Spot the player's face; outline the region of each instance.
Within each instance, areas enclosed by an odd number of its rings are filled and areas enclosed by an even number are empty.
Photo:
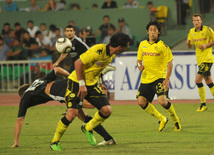
[[[198,17],[193,17],[193,24],[196,29],[200,28],[202,24],[202,20],[200,16],[196,16]]]
[[[66,36],[66,37],[70,39],[70,40],[74,38],[75,32],[73,28],[66,28],[64,32],[64,33]]]
[[[158,38],[158,36],[160,32],[159,32],[157,27],[155,25],[151,25],[148,30],[147,32],[149,36],[149,40],[152,41],[156,41]]]

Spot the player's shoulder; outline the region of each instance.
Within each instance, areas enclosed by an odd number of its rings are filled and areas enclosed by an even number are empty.
[[[195,32],[195,27],[194,27],[190,29],[189,33],[191,33]]]
[[[140,45],[147,44],[148,44],[148,41],[146,40],[144,40],[140,42]]]
[[[162,40],[160,40],[156,43],[160,46],[168,47],[168,45]]]
[[[213,29],[211,27],[203,25],[203,29],[213,32]]]

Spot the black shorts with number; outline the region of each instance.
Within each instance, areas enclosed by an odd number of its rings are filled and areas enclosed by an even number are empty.
[[[86,86],[87,90],[87,94],[85,98],[85,99],[98,109],[100,110],[103,106],[108,105],[110,105],[107,97],[99,85],[96,84],[92,86]],[[79,89],[79,84],[69,79],[68,80],[68,85],[66,90],[65,99],[66,104],[68,108],[73,108],[77,109],[80,108],[80,97],[77,97],[77,96]]]
[[[142,96],[146,98],[148,102],[149,101],[151,103],[153,99],[155,94],[157,94],[157,96],[166,95],[164,96],[168,97],[168,91],[169,90],[165,91],[162,84],[164,80],[165,79],[160,78],[162,79],[159,79],[151,83],[147,84],[145,84],[141,83],[137,93],[137,96],[135,97],[139,98],[137,97]]]
[[[202,75],[204,77],[209,77],[211,74],[210,70],[213,64],[211,63],[202,63],[197,67],[199,67],[198,74]]]

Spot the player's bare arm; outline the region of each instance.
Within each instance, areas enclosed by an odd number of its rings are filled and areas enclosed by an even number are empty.
[[[137,60],[137,66],[140,71],[143,71],[144,70],[144,66],[142,65],[142,61],[141,60]]]
[[[191,48],[192,48],[193,45],[192,45],[190,40],[187,39],[186,43],[190,49]]]
[[[168,61],[167,70],[167,74],[165,79],[162,84],[163,84],[164,88],[164,89],[168,90],[169,88],[169,82],[172,71],[173,65],[172,61],[170,61],[169,63]]]
[[[75,68],[78,80],[79,80],[79,89],[78,96],[79,96],[83,99],[87,94],[87,89],[85,85],[84,76],[83,78],[84,65],[82,61],[80,60],[82,59],[77,59],[79,60],[75,61]]]
[[[19,143],[19,139],[21,131],[22,125],[24,118],[25,117],[20,117],[16,119],[18,120],[17,121],[15,125],[14,136],[14,145],[13,143],[12,147],[20,147]]]
[[[57,61],[52,65],[53,67],[54,68],[58,66],[61,61],[65,59],[68,54],[66,53],[62,53],[64,54],[61,54]]]

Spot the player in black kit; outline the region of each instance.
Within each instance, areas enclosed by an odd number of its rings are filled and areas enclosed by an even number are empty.
[[[62,103],[64,102],[65,90],[66,92],[67,84],[67,79],[62,80],[54,81],[56,78],[58,73],[59,74],[67,77],[71,74],[70,73],[63,69],[59,67],[55,67],[52,72],[51,72],[45,77],[41,79],[36,79],[31,85],[29,84],[22,85],[18,90],[18,93],[21,98],[20,104],[19,107],[18,116],[15,127],[14,132],[14,143],[12,147],[19,147],[19,140],[22,126],[24,118],[26,114],[28,108],[41,104],[43,104],[49,101],[54,100],[60,101]],[[93,129],[104,138],[104,141],[107,141],[109,139],[113,139],[101,125],[96,129]],[[79,112],[79,119],[85,122],[89,122],[88,121],[93,118],[86,114],[82,108],[80,108],[78,114]],[[92,108],[94,107],[88,104],[89,105],[84,105],[81,107],[85,107]],[[86,104],[88,103],[83,103]],[[107,144],[102,144],[105,145]]]
[[[69,25],[65,27],[64,32],[65,36],[71,41],[72,45],[72,50],[68,53],[62,53],[58,59],[53,65],[53,68],[59,65],[59,63],[67,57],[68,54],[71,58],[72,62],[71,64],[72,64],[69,71],[70,73],[75,69],[74,62],[78,59],[80,55],[89,49],[89,48],[80,38],[75,35],[75,31],[73,27],[74,26]]]

